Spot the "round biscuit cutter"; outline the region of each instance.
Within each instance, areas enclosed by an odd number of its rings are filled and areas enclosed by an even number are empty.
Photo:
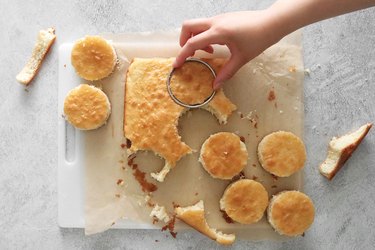
[[[190,109],[199,108],[209,103],[214,97],[216,93],[215,89],[212,92],[202,103],[190,104],[183,102],[176,97],[173,93],[172,89],[171,88],[171,79],[175,71],[175,68],[170,71],[166,84],[168,92],[173,101],[177,104],[186,108],[192,108]],[[195,58],[187,58],[184,63],[189,63],[194,62],[202,64],[208,68],[214,77],[215,79],[216,77],[216,73],[214,69],[206,62],[202,60]]]

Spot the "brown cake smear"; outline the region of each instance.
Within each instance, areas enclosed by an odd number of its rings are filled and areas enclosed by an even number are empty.
[[[134,159],[136,158],[135,154],[133,154],[128,157],[128,166],[132,168],[133,172],[133,175],[138,182],[141,186],[143,192],[149,192],[147,193],[153,192],[157,190],[157,186],[156,185],[152,183],[147,181],[146,177],[146,173],[140,170],[139,170],[138,166],[139,165],[134,163]]]
[[[162,227],[161,231],[164,231],[169,230],[169,231],[173,238],[176,238],[177,232],[174,231],[176,216],[177,215],[173,215],[172,219],[164,226]]]
[[[123,186],[124,182],[124,180],[122,179],[118,179],[116,183],[117,185],[122,186]]]
[[[240,140],[244,143],[245,143],[245,137],[244,136],[240,136]]]
[[[146,173],[145,173],[141,171],[137,168],[133,168],[134,172],[133,173],[134,176],[141,186],[143,192],[153,192],[157,190],[157,186],[154,184],[147,181],[145,177]],[[137,166],[137,164],[135,164],[132,166]]]
[[[244,171],[241,171],[240,173],[232,178],[231,183],[235,182],[241,179],[244,179],[245,177]]]
[[[132,142],[128,139],[126,139],[126,145],[127,149],[130,149],[132,144]]]
[[[220,210],[222,214],[222,216],[227,223],[230,224],[235,222],[228,216],[228,215],[224,210]]]
[[[126,146],[127,149],[130,149],[132,144],[132,142],[128,139],[126,139],[126,143],[127,144],[123,143],[120,145],[123,150]]]
[[[275,100],[276,98],[275,92],[273,88],[269,91],[268,96],[268,100],[271,101]]]

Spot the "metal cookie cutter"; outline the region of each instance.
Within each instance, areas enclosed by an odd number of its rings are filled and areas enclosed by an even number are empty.
[[[168,92],[173,101],[177,104],[184,107],[188,108],[192,108],[192,109],[201,107],[209,103],[214,97],[216,93],[215,89],[202,103],[190,104],[185,103],[178,99],[173,93],[170,85],[171,79],[175,71],[175,67],[169,74],[168,78],[166,83]],[[189,58],[183,63],[195,62],[200,63],[207,67],[211,72],[214,77],[215,78],[216,78],[216,74],[214,69],[207,63],[206,62],[196,58]]]

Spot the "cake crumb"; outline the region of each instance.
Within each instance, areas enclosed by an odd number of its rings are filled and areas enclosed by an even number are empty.
[[[152,224],[155,224],[159,222],[159,221],[154,215],[153,219]]]
[[[170,217],[168,215],[164,206],[159,206],[157,203],[152,210],[150,214],[150,217],[157,218],[157,219],[165,222],[166,223],[170,221]]]
[[[240,119],[245,119],[249,120],[251,124],[252,124],[255,129],[257,129],[258,123],[258,118],[259,118],[257,114],[255,114],[256,110],[254,111],[250,111],[247,115]]]
[[[180,205],[176,204],[178,203],[172,202],[173,209],[174,208],[180,207]]]
[[[245,138],[242,136],[240,136],[240,140],[244,143],[245,143]]]
[[[275,100],[276,98],[275,92],[273,88],[269,91],[268,98],[268,100],[271,101]]]
[[[288,71],[292,73],[296,72],[296,66],[292,65],[294,66],[290,66],[288,70]]]
[[[150,195],[146,195],[144,199],[147,204],[151,199]]]
[[[117,185],[122,186],[124,185],[124,183],[123,179],[118,179],[116,183]]]

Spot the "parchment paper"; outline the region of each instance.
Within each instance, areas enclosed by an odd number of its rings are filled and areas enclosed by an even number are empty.
[[[274,178],[260,167],[256,155],[256,148],[262,137],[274,131],[283,130],[290,131],[303,138],[303,70],[300,41],[300,33],[296,32],[288,36],[243,67],[232,79],[225,84],[224,90],[226,94],[239,108],[230,117],[226,125],[219,125],[215,117],[205,110],[195,110],[187,112],[179,121],[179,131],[183,141],[196,150],[196,153],[184,157],[168,175],[164,183],[157,183],[146,173],[147,180],[155,184],[159,187],[151,196],[152,201],[166,207],[169,213],[173,212],[172,202],[185,206],[191,205],[202,199],[205,205],[208,224],[227,233],[236,233],[237,238],[257,240],[262,239],[280,239],[284,238],[273,231],[265,217],[259,222],[253,225],[229,224],[225,222],[219,209],[219,200],[229,182],[211,178],[200,165],[198,161],[200,146],[209,135],[221,131],[234,132],[244,137],[249,155],[248,163],[244,171],[247,178],[255,179],[263,184],[271,195],[283,190],[290,189],[301,190],[303,182],[301,171],[287,178]],[[149,216],[151,209],[146,203],[145,196],[127,164],[126,150],[120,145],[126,143],[123,134],[123,113],[125,74],[130,61],[135,57],[175,57],[179,49],[178,42],[178,31],[167,32],[123,34],[119,35],[105,34],[106,39],[112,40],[119,58],[119,66],[111,76],[97,84],[102,87],[109,97],[112,107],[112,113],[107,125],[97,130],[85,132],[85,224],[86,235],[101,232],[111,227],[124,228],[153,228],[152,220]],[[151,152],[139,152],[134,159],[140,170],[149,173],[160,170],[165,163]],[[228,51],[221,47],[215,47],[214,57],[228,57]],[[211,57],[202,52],[195,55],[199,57]],[[176,222],[176,228],[183,228],[182,223]],[[133,223],[119,219],[121,218],[131,219]],[[124,185],[118,185],[119,180],[124,180]]]

